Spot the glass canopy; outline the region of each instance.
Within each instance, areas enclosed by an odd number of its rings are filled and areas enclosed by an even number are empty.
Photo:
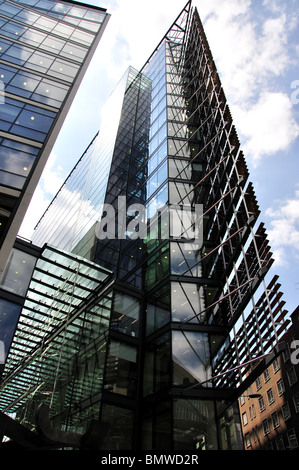
[[[8,355],[2,379],[2,386],[0,392],[0,409],[13,408],[13,402],[18,402],[18,407],[30,388],[36,385],[37,373],[37,365],[41,360],[54,338],[61,334],[75,319],[92,299],[98,296],[102,288],[110,282],[112,273],[104,268],[76,255],[59,250],[49,245],[45,245],[36,263],[29,285],[25,302],[21,312],[13,340]]]

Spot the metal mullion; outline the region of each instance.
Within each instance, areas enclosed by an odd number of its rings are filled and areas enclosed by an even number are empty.
[[[5,96],[11,99],[13,99],[32,106],[50,111],[54,113],[58,113],[59,111],[59,109],[42,103],[40,102],[35,101],[28,98],[23,97],[19,95],[16,95],[12,93],[5,91]]]
[[[52,36],[55,38],[65,41],[70,42],[74,44],[85,48],[88,50],[89,46],[80,43],[73,39],[69,38],[67,38],[51,31],[46,31],[43,29],[33,24],[29,25],[18,19],[9,17],[1,13],[0,16],[1,17],[5,19],[9,22],[14,22],[28,28],[28,30],[32,30],[46,34],[48,36]],[[68,26],[72,27],[75,31],[77,29],[77,25],[70,26],[68,22]],[[96,36],[95,33],[91,31],[88,33],[93,35],[93,40]],[[61,24],[60,20],[58,23]]]
[[[65,20],[60,18],[59,15],[57,18],[55,10],[54,12],[53,10],[54,16],[53,16],[49,13],[42,10],[38,9],[33,6],[25,5],[26,4],[21,4],[22,9],[25,9],[31,11],[29,12],[38,13],[42,17],[44,17],[63,25],[70,26],[76,29],[83,30],[81,31],[91,33],[95,35],[97,34],[81,26],[76,25]],[[15,2],[12,0],[5,0],[12,4],[18,7],[20,7],[20,3]],[[91,22],[97,24],[101,29],[102,24],[97,22]],[[106,15],[107,14],[105,9],[103,9],[103,13]],[[85,8],[89,7],[90,9],[90,5],[84,5]],[[77,18],[75,17],[71,16],[73,17],[71,18]],[[86,20],[89,21],[93,21],[91,20]]]
[[[35,271],[39,272],[57,280],[61,282],[65,285],[66,284],[71,284],[72,286],[72,281],[70,278],[66,278],[62,280],[60,276],[50,272],[43,268],[36,266]],[[35,279],[33,276],[32,280],[37,283],[42,284],[47,287],[53,289],[53,286],[39,279]],[[87,292],[92,293],[94,289],[92,287],[92,289],[86,286],[81,286],[83,285],[77,283],[77,286],[81,289],[87,291]],[[98,282],[94,280],[94,278],[79,274],[79,276],[81,276],[89,281]],[[72,275],[75,273],[73,272],[67,268],[64,269],[67,271]],[[57,286],[56,289],[59,290],[59,286]]]
[[[0,34],[0,38],[2,38],[8,41],[19,45],[20,46],[25,46],[30,49],[34,52],[40,52],[55,58],[57,59],[66,60],[67,63],[70,63],[74,65],[78,65],[80,66],[82,64],[82,60],[71,59],[67,58],[69,57],[61,56],[59,52],[57,53],[52,52],[46,49],[45,49],[40,45],[37,47],[35,46],[10,37],[8,37],[2,34]]]
[[[69,89],[71,86],[71,82],[69,82],[54,76],[52,76],[46,73],[32,69],[26,66],[24,66],[17,64],[12,64],[11,62],[1,59],[0,58],[0,63],[1,63],[10,67],[12,67],[22,71],[37,75],[38,76],[48,79],[50,81],[56,82],[63,85],[67,86]]]
[[[56,287],[56,289],[52,286],[39,280],[38,281],[33,278],[32,277],[32,281],[36,282],[38,284],[50,289],[54,291],[53,297],[52,295],[45,292],[38,292],[38,294],[43,296],[54,301],[59,302],[66,304],[70,303],[69,302],[61,299],[60,294],[64,296],[69,295],[69,290],[65,291],[64,288],[61,292],[59,287]],[[72,297],[76,298],[77,300],[81,301],[86,297],[82,297],[77,294],[72,294]],[[29,286],[28,291],[28,292],[37,293],[36,289],[33,288]],[[92,289],[87,289],[89,294],[92,293]],[[30,297],[29,300],[33,300]],[[70,284],[68,287],[71,288]]]

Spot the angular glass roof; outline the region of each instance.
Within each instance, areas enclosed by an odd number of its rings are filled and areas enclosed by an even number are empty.
[[[62,251],[49,245],[45,245],[36,263],[29,286],[25,302],[21,312],[14,337],[10,348],[2,377],[2,385],[0,393],[0,406],[3,410],[15,400],[19,400],[26,389],[33,383],[32,376],[36,371],[36,365],[32,365],[38,356],[44,353],[45,349],[50,345],[52,340],[72,322],[78,316],[89,301],[97,297],[102,288],[108,284],[113,274],[106,269],[79,256]],[[14,380],[14,376],[18,376],[18,381]]]

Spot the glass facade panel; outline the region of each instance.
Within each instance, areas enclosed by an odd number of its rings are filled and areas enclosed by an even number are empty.
[[[209,338],[207,333],[185,331],[184,333],[177,331],[173,331],[172,334],[173,373],[174,375],[173,379],[174,385],[183,385],[186,387],[193,385],[198,382],[201,383],[211,378],[210,349],[209,342]]]
[[[192,450],[196,451],[205,450],[218,450],[215,413],[214,402],[211,400],[205,400],[183,399],[174,401],[174,427],[175,431],[174,436],[174,449],[181,450]]]
[[[8,262],[0,280],[0,286],[1,288],[14,293],[21,296],[25,296],[30,282],[32,273],[37,259],[33,256],[20,251],[15,249],[14,248],[11,252]]]
[[[146,334],[148,335],[152,333],[166,324],[170,321],[170,315],[169,310],[152,304],[148,304],[147,306],[146,313]]]
[[[144,396],[166,389],[170,384],[171,378],[171,368],[170,345],[169,333],[162,336],[154,340],[148,349],[145,354],[144,371]]]
[[[171,290],[172,320],[184,322],[191,319],[191,323],[204,323],[206,320],[206,312],[204,311],[205,305],[205,292],[207,288],[196,283],[176,282],[171,282]]]
[[[137,382],[137,352],[136,348],[130,345],[112,340],[109,346],[109,351],[106,365],[105,384],[105,390],[118,394],[136,398]]]
[[[112,317],[111,321],[112,323],[112,329],[133,336],[139,336],[139,322],[140,308],[139,301],[133,297],[125,294],[119,293],[115,293],[114,301],[114,305]]]
[[[103,407],[101,415],[101,420],[104,422],[109,423],[109,430],[102,449],[115,450],[128,450],[132,449],[133,435],[134,425],[135,427],[134,418],[134,412],[130,410],[116,406],[105,404]]]

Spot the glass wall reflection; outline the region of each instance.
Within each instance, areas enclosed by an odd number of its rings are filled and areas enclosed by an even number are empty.
[[[7,355],[14,333],[21,309],[21,306],[0,298],[0,364],[4,364],[6,359]]]
[[[210,348],[209,343],[209,337],[207,333],[187,331],[172,331],[172,349],[173,371],[173,381],[174,385],[184,385],[186,388],[198,382],[201,383],[211,378]]]

